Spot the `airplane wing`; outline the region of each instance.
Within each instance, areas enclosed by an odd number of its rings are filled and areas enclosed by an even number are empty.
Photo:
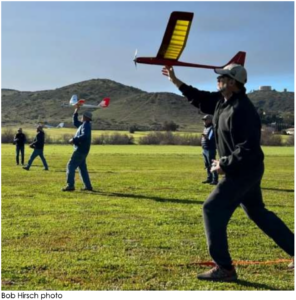
[[[199,68],[212,69],[219,69],[225,67],[227,64],[222,66],[205,65],[201,64],[190,63],[179,61],[179,59],[186,45],[187,40],[192,22],[194,14],[190,12],[172,12],[161,44],[160,48],[156,57],[137,57],[137,51],[136,51],[134,59],[135,64],[139,63],[144,64],[158,65],[165,66],[178,66]],[[246,56],[246,52],[240,51],[232,58],[228,64],[235,63],[242,65],[244,65]]]
[[[178,60],[182,53],[186,45],[187,40],[194,14],[187,12],[173,12],[170,17],[163,39],[160,48],[156,57],[159,59],[165,59]]]

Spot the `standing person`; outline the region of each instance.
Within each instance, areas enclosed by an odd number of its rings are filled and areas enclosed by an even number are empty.
[[[206,115],[202,118],[204,122],[204,130],[202,134],[202,138],[201,142],[203,151],[203,155],[206,171],[207,169],[207,179],[201,183],[213,185],[217,185],[218,183],[218,175],[217,171],[215,171],[211,172],[211,169],[212,161],[216,159],[216,146],[214,134],[213,130],[212,115]]]
[[[19,155],[21,152],[21,164],[24,165],[24,153],[25,149],[26,137],[24,133],[22,132],[22,128],[19,128],[17,134],[15,135],[13,143],[16,145],[16,164],[19,165]]]
[[[44,156],[44,152],[45,136],[43,129],[44,128],[40,125],[38,126],[37,127],[37,134],[34,140],[30,145],[30,148],[34,149],[34,150],[29,159],[27,166],[26,166],[22,168],[28,171],[30,168],[34,160],[37,156],[39,156],[44,166],[44,170],[47,171],[49,170],[48,165]]]
[[[227,234],[227,225],[236,208],[240,205],[250,219],[254,221],[259,228],[272,239],[289,255],[294,257],[294,235],[286,225],[272,212],[266,209],[263,202],[260,184],[264,171],[264,156],[260,146],[261,124],[258,114],[252,103],[247,96],[244,85],[247,81],[247,73],[243,65],[231,64],[221,69],[216,69],[215,73],[219,74],[217,86],[219,92],[211,92],[201,91],[185,84],[176,77],[172,67],[164,67],[163,72],[180,90],[190,103],[205,113],[214,114],[213,120],[215,137],[220,160],[215,160],[212,166],[212,170],[225,175],[216,188],[209,196],[203,207],[204,220],[209,252],[216,265],[213,269],[197,276],[198,279],[207,280],[233,281],[238,278],[228,249]],[[294,262],[289,266],[294,269]]]
[[[80,175],[84,185],[83,191],[92,191],[93,189],[90,180],[87,168],[86,161],[90,148],[91,144],[91,125],[92,115],[89,111],[82,114],[81,123],[78,119],[78,115],[79,105],[78,105],[74,112],[73,119],[73,123],[78,129],[74,137],[68,141],[70,144],[74,145],[74,151],[69,162],[67,166],[67,186],[61,190],[64,191],[75,191],[75,171],[78,167]]]

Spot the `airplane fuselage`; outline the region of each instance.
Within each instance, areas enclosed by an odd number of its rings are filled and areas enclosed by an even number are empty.
[[[223,66],[216,66],[197,64],[183,62],[176,60],[165,59],[161,59],[154,57],[140,57],[133,60],[137,63],[144,64],[158,65],[165,66],[175,66],[192,67],[197,68],[214,69],[223,68]]]

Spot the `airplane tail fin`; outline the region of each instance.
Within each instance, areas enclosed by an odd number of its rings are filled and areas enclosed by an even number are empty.
[[[224,67],[228,65],[233,63],[238,64],[244,66],[245,62],[246,54],[246,52],[241,51],[237,53]]]
[[[107,108],[108,107],[110,102],[110,98],[104,98],[100,103],[98,106],[103,108]]]

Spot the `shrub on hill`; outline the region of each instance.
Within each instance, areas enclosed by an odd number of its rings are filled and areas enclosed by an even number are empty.
[[[59,143],[62,144],[69,144],[69,140],[74,137],[73,136],[72,134],[63,134],[62,138],[59,140]]]
[[[294,135],[290,135],[286,141],[286,145],[289,146],[294,146]]]
[[[177,131],[179,127],[180,126],[172,121],[169,122],[165,121],[162,126],[162,129],[165,131]]]
[[[13,143],[14,138],[15,134],[14,134],[13,130],[8,128],[9,129],[5,129],[2,133],[1,139],[2,143]]]
[[[266,131],[262,131],[261,136],[261,145],[266,146],[281,146],[283,145],[282,140],[280,135],[276,135],[271,132],[272,131],[264,130]]]
[[[190,134],[185,135],[173,134],[170,132],[160,133],[162,132],[153,132],[139,139],[139,144],[144,145],[184,145],[199,146],[201,145],[201,141],[199,136],[197,135],[188,135]]]
[[[92,144],[101,145],[129,145],[134,144],[134,139],[133,137],[126,134],[123,134],[115,133],[113,134],[103,134],[93,139]]]

